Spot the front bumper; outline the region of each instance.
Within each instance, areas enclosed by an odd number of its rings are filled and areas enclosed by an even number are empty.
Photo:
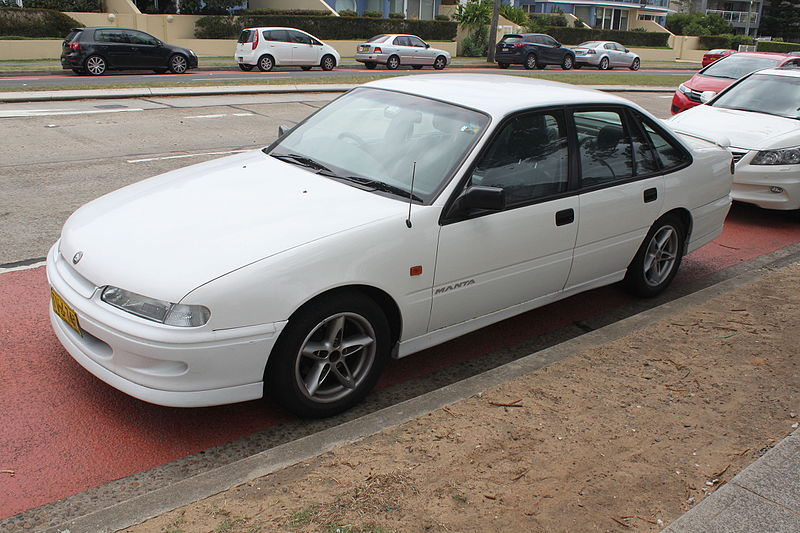
[[[761,208],[779,210],[791,210],[800,209],[800,165],[749,165],[757,152],[751,150],[737,163],[731,193],[733,200],[753,204]]]
[[[673,114],[677,114],[681,112],[696,106],[701,105],[701,103],[692,100],[684,93],[677,89],[672,99],[671,112]]]
[[[173,407],[194,407],[226,404],[260,398],[263,394],[263,375],[268,355],[286,322],[215,331],[207,326],[196,328],[172,327],[141,319],[102,302],[99,295],[103,291],[78,274],[57,252],[58,242],[50,250],[47,260],[47,273],[49,284],[77,314],[83,336],[79,334],[54,313],[51,303],[49,312],[53,329],[61,343],[78,363],[101,380],[123,392],[146,402]]]

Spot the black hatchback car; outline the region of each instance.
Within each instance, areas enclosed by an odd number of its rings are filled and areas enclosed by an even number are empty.
[[[521,64],[527,69],[543,68],[547,65],[560,65],[562,69],[567,70],[572,69],[575,64],[575,54],[571,49],[564,47],[551,36],[544,34],[506,34],[496,46],[495,60],[500,68],[507,68],[511,64]]]
[[[89,28],[74,28],[62,43],[61,65],[65,69],[72,69],[76,74],[102,75],[108,70],[152,70],[158,73],[170,72],[180,74],[198,66],[197,56],[192,50],[168,44],[142,31],[131,29],[112,27],[93,27]]]

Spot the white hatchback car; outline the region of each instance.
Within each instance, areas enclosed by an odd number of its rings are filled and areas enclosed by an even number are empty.
[[[270,71],[276,66],[299,66],[304,70],[309,70],[313,67],[318,66],[327,71],[333,70],[340,62],[340,55],[335,49],[304,31],[293,28],[266,27],[244,29],[240,34],[237,44],[234,58],[242,71],[249,71],[256,67],[263,71]]]
[[[559,83],[510,76],[453,74],[398,77],[361,85],[322,108],[267,147],[181,169],[120,189],[80,208],[69,219],[47,258],[52,325],[62,344],[81,365],[107,383],[142,400],[169,406],[202,406],[252,400],[268,394],[301,416],[325,416],[340,412],[362,399],[376,382],[389,357],[403,357],[515,315],[586,290],[621,281],[638,295],[653,296],[667,288],[685,255],[720,235],[730,204],[731,155],[710,141],[678,137],[639,106],[616,96]]]
[[[736,173],[732,189],[733,200],[754,204],[763,208],[782,210],[800,210],[800,68],[783,68],[758,71],[744,77],[716,96],[711,92],[702,94],[708,105],[697,106],[672,117],[669,122],[674,129],[689,134],[729,142],[736,164]]]

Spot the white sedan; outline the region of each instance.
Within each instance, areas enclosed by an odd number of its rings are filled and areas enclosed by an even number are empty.
[[[144,401],[171,406],[203,406],[251,400],[268,394],[301,416],[326,416],[343,411],[367,395],[390,357],[403,357],[501,320],[592,288],[622,281],[635,293],[650,297],[664,290],[675,276],[684,255],[718,237],[730,205],[731,155],[714,143],[676,135],[641,108],[619,97],[559,83],[505,76],[453,74],[400,77],[373,82],[357,88],[330,103],[265,148],[181,169],[124,188],[83,206],[69,218],[48,257],[52,325],[60,341],[80,364],[105,382]]]
[[[800,209],[800,70],[787,68],[757,71],[741,79],[714,98],[714,93],[704,93],[703,97],[709,104],[695,107],[671,118],[670,125],[676,130],[706,138],[729,140],[736,164],[736,173],[732,190],[733,199],[770,209],[787,210]]]

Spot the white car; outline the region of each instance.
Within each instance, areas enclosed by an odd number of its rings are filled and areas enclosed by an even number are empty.
[[[318,66],[327,71],[333,70],[340,62],[340,54],[331,46],[304,31],[293,28],[269,27],[245,28],[240,34],[237,44],[234,58],[242,71],[249,71],[256,67],[263,71],[270,71],[276,66],[299,66],[304,70],[309,70],[313,67]]]
[[[388,70],[395,70],[402,65],[408,65],[415,69],[420,69],[424,66],[431,66],[437,70],[441,70],[451,63],[451,55],[446,51],[432,47],[420,38],[414,35],[396,34],[382,34],[373,37],[366,42],[357,46],[357,50],[354,57],[356,61],[363,63],[369,69],[373,69],[379,64],[385,65]]]
[[[702,94],[707,105],[696,106],[668,120],[673,129],[705,138],[728,141],[736,163],[736,171],[732,192],[733,199],[769,209],[786,210],[800,209],[800,70],[788,68],[757,71],[743,78],[716,96],[710,92]]]
[[[118,190],[85,205],[71,216],[48,256],[47,271],[52,291],[51,321],[58,338],[77,361],[101,380],[141,400],[169,406],[203,406],[253,400],[267,393],[301,416],[328,416],[359,402],[376,382],[388,358],[406,356],[515,315],[586,290],[624,280],[637,295],[652,296],[664,290],[676,274],[683,255],[718,237],[730,205],[731,159],[728,151],[708,141],[678,137],[639,106],[616,96],[559,83],[509,76],[452,74],[397,77],[359,86],[319,110],[267,147],[170,172]]]
[[[575,55],[575,63],[574,68],[578,69],[584,66],[592,66],[596,67],[600,70],[607,70],[617,67],[629,68],[631,70],[639,70],[641,62],[640,57],[621,44],[613,41],[586,41],[573,48]]]

